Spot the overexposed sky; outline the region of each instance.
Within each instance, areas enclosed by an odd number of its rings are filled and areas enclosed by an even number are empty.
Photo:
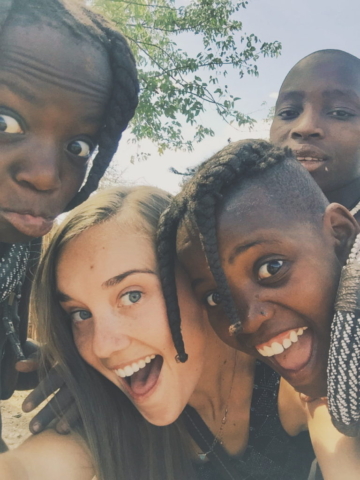
[[[144,184],[155,185],[173,193],[178,192],[180,177],[168,171],[170,166],[182,171],[203,161],[226,145],[229,138],[233,141],[248,138],[267,138],[270,125],[264,121],[271,106],[275,104],[277,93],[286,74],[295,63],[308,54],[317,50],[329,48],[341,49],[360,57],[360,2],[355,0],[272,0],[250,0],[247,9],[241,11],[239,17],[243,23],[244,32],[256,34],[263,41],[280,40],[283,48],[281,56],[275,59],[267,58],[258,60],[259,78],[245,77],[241,79],[231,72],[226,79],[232,94],[241,98],[237,105],[239,110],[255,118],[258,122],[250,132],[244,128],[238,129],[226,124],[211,109],[206,112],[206,119],[215,131],[215,136],[195,145],[193,153],[167,151],[162,157],[157,154],[156,149],[150,142],[144,142],[140,145],[133,145],[129,140],[129,135],[125,132],[116,157],[113,161],[123,173],[124,182],[135,184]],[[145,161],[130,164],[130,159],[138,151],[152,152],[151,158]],[[182,48],[193,48],[194,37],[180,39]],[[186,126],[185,131],[191,132],[190,126]]]

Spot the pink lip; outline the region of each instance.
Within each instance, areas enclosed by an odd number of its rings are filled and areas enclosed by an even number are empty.
[[[41,216],[33,215],[29,213],[21,213],[9,211],[3,211],[2,215],[15,229],[24,234],[30,237],[40,237],[44,235],[50,231],[52,227],[54,222],[54,218],[48,218]]]

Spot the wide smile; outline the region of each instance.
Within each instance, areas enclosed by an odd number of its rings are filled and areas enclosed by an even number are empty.
[[[272,362],[278,366],[284,371],[292,372],[293,374],[303,369],[309,362],[312,356],[313,350],[313,332],[306,326],[285,331],[277,335],[266,342],[255,346],[256,349],[261,356],[266,357],[270,357]]]
[[[298,161],[310,172],[314,171],[323,166],[329,159],[327,155],[323,151],[318,148],[311,146],[303,146],[300,148],[294,148],[292,149]]]
[[[126,390],[134,399],[139,400],[150,395],[156,388],[160,375],[163,363],[163,356],[153,354],[127,364],[125,364],[120,368],[114,369],[115,374],[122,379],[121,383],[124,385]]]
[[[35,215],[31,213],[20,213],[12,211],[3,211],[2,216],[17,230],[25,235],[36,238],[36,237],[40,237],[48,233],[51,229],[54,223],[54,218],[39,215]]]

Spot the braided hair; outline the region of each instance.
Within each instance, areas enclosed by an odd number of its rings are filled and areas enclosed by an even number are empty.
[[[116,151],[123,132],[133,116],[138,103],[139,86],[134,58],[124,36],[113,28],[104,18],[81,5],[77,0],[0,0],[0,32],[15,19],[23,24],[35,24],[39,22],[50,25],[55,28],[66,27],[74,37],[82,38],[104,47],[108,53],[113,79],[113,87],[106,114],[104,125],[99,135],[98,150],[84,185],[78,193],[67,206],[66,210],[70,210],[87,199],[91,193],[97,189],[99,183]]]
[[[222,304],[231,324],[230,333],[234,334],[241,329],[241,324],[221,263],[218,247],[216,228],[216,206],[232,185],[238,185],[247,178],[256,176],[292,156],[290,149],[281,149],[261,140],[242,141],[230,144],[198,167],[193,176],[185,185],[181,193],[177,195],[170,206],[163,214],[160,221],[158,232],[158,254],[159,272],[165,299],[170,328],[177,353],[177,360],[184,363],[188,357],[185,350],[181,332],[181,321],[176,290],[174,265],[175,267],[177,231],[183,221],[190,220],[197,228],[202,246],[222,300]]]

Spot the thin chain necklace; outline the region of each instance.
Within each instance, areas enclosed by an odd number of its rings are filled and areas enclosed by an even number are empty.
[[[221,446],[223,443],[223,437],[225,424],[227,423],[227,419],[229,410],[229,403],[233,387],[234,380],[236,367],[237,358],[236,353],[236,349],[234,352],[234,368],[233,368],[231,384],[229,393],[225,407],[224,413],[219,430],[212,443],[209,450],[206,452],[198,452],[198,456],[203,462],[209,454],[212,453],[215,447],[219,443]]]

